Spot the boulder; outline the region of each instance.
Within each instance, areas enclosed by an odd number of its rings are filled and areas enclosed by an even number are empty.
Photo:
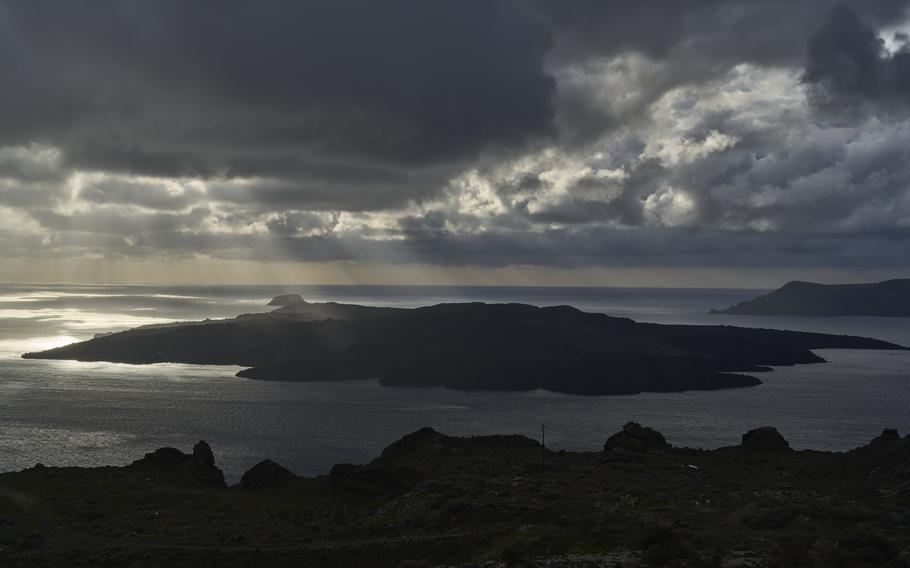
[[[621,431],[609,437],[604,445],[604,451],[610,451],[620,449],[640,452],[657,449],[663,449],[671,447],[661,433],[651,428],[642,426],[635,422],[630,422],[625,425]]]
[[[260,462],[243,474],[240,482],[240,486],[247,489],[259,489],[273,487],[279,485],[296,478],[295,474],[272,460],[267,459]]]
[[[286,294],[275,296],[268,304],[268,306],[272,306],[283,307],[296,304],[306,303],[304,299],[298,294]]]
[[[761,427],[756,429],[751,430],[742,436],[741,447],[754,450],[790,450],[789,442],[782,436],[776,428],[772,427]]]

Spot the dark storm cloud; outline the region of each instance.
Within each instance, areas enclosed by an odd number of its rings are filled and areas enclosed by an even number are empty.
[[[158,175],[247,176],[289,177],[328,164],[406,166],[471,159],[484,149],[518,147],[532,138],[554,136],[557,86],[544,60],[553,53],[571,62],[609,56],[630,48],[657,57],[687,54],[662,74],[655,93],[678,81],[719,74],[732,63],[793,61],[803,53],[806,31],[832,3],[824,0],[751,2],[714,0],[629,2],[579,0],[560,2],[506,0],[426,1],[422,0],[309,2],[275,1],[65,1],[2,2],[3,48],[0,65],[7,80],[0,104],[6,142],[50,140],[63,147],[70,163],[77,167]],[[598,122],[569,117],[586,106],[566,85],[563,107],[569,137],[591,138],[621,119],[602,115]],[[905,1],[865,0],[850,2],[876,25],[894,21],[901,15]]]
[[[646,0],[634,3],[621,0],[577,0],[565,2],[541,2],[542,9],[554,23],[555,47],[550,59],[588,76],[597,74],[596,62],[612,55],[624,53],[639,53],[663,64],[660,72],[636,84],[637,105],[616,112],[609,102],[596,97],[600,85],[591,86],[572,80],[560,82],[557,101],[562,144],[585,144],[597,139],[603,132],[635,124],[646,117],[649,106],[668,91],[683,85],[704,83],[721,76],[735,66],[744,63],[762,66],[801,66],[804,62],[807,38],[834,6],[843,6],[878,28],[903,21],[907,17],[908,0],[692,0],[684,1]]]
[[[674,51],[682,50],[690,55],[701,51],[706,63],[729,60],[766,64],[793,63],[802,59],[807,35],[832,7],[840,5],[851,8],[877,27],[900,21],[906,16],[907,2],[902,0],[689,0],[682,2],[671,0],[645,0],[637,2],[622,0],[571,0],[563,2],[540,1],[541,10],[552,18],[558,39],[556,52],[569,59],[583,58],[626,50],[636,50],[660,59],[671,57]]]
[[[511,146],[551,132],[553,81],[543,70],[543,60],[550,46],[550,34],[539,18],[516,1],[432,2],[405,0],[384,3],[344,0],[333,2],[112,1],[38,2],[4,2],[4,26],[16,31],[6,37],[2,67],[16,88],[3,96],[7,137],[52,138],[62,142],[71,161],[79,166],[157,174],[256,174],[260,156],[267,167],[278,153],[310,160],[348,158],[370,163],[417,164],[470,157],[490,145]]]
[[[905,224],[910,214],[910,128],[900,123],[887,126],[873,123],[859,130],[840,129],[820,130],[811,125],[788,125],[774,124],[772,128],[758,129],[752,123],[733,116],[709,117],[707,124],[737,138],[735,146],[691,163],[680,165],[663,173],[669,184],[687,189],[695,202],[698,226],[748,227],[763,224],[776,230],[797,232],[878,231],[890,226]]]
[[[868,110],[885,110],[900,107],[902,111],[910,108],[910,44],[905,35],[902,39],[903,45],[892,54],[887,51],[884,42],[876,30],[855,11],[845,6],[839,6],[831,11],[824,23],[812,36],[809,42],[807,63],[803,78],[808,87],[813,104],[821,110],[829,113],[854,116]]]
[[[383,261],[467,265],[537,264],[553,266],[652,265],[858,266],[909,260],[906,229],[910,221],[910,123],[905,124],[910,88],[910,48],[885,49],[883,30],[906,22],[909,0],[474,0],[197,1],[159,0],[0,0],[0,205],[32,220],[46,234],[22,236],[38,249],[127,256],[210,254],[226,258]],[[808,113],[802,88],[817,115]]]

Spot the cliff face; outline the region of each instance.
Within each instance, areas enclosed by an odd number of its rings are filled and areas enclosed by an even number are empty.
[[[902,279],[870,284],[827,285],[795,281],[787,284],[781,288],[764,296],[740,303],[722,310],[712,310],[712,313],[750,315],[851,316],[910,317],[910,279]]]

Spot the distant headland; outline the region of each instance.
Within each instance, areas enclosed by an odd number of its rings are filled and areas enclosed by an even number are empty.
[[[286,381],[325,381],[375,379],[388,386],[438,386],[468,390],[544,390],[593,395],[705,390],[759,385],[759,379],[745,374],[766,371],[772,366],[825,362],[810,350],[828,348],[905,349],[892,343],[859,337],[721,326],[665,325],[638,323],[630,319],[585,312],[569,306],[538,307],[521,304],[459,303],[408,309],[329,303],[309,303],[295,295],[273,299],[280,307],[268,313],[243,315],[236,318],[145,326],[46,351],[24,354],[25,358],[116,362],[142,364],[165,362],[245,366],[238,376],[255,379]]]
[[[710,310],[715,314],[789,316],[866,316],[889,317],[910,317],[910,279],[896,279],[878,283],[829,285],[797,281],[793,281],[766,295],[742,302],[722,310]]]

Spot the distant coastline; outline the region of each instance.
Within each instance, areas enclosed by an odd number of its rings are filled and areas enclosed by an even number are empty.
[[[863,316],[886,317],[910,317],[910,279],[897,279],[877,283],[829,285],[797,281],[791,282],[768,294],[736,304],[725,309],[711,310],[711,314],[738,315],[808,316]]]

